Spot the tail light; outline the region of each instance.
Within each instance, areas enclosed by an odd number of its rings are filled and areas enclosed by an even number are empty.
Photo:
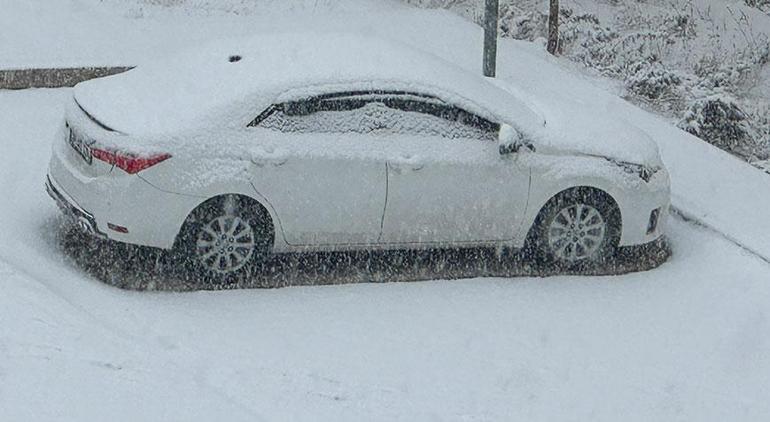
[[[140,155],[91,147],[91,155],[95,158],[99,160],[118,167],[130,174],[134,174],[151,167],[172,157],[171,155],[163,153],[144,156]]]

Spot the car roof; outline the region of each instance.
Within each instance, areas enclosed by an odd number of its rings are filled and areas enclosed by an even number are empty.
[[[116,76],[87,82],[76,87],[75,95],[81,105],[107,126],[130,133],[153,132],[170,132],[195,125],[204,125],[210,119],[232,118],[237,122],[248,121],[274,102],[343,90],[391,90],[422,93],[436,96],[484,117],[503,123],[540,124],[540,117],[509,93],[495,86],[484,78],[430,53],[396,41],[358,34],[336,33],[272,33],[246,38],[222,40],[181,52]],[[222,121],[208,122],[215,126]]]

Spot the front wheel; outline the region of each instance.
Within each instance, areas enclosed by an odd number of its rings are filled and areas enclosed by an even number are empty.
[[[252,275],[254,269],[268,257],[272,242],[272,231],[268,216],[258,205],[245,198],[234,195],[229,195],[207,202],[193,212],[186,222],[178,245],[186,272],[189,277],[209,283],[217,284],[234,282]]]
[[[557,196],[544,207],[536,223],[535,248],[539,258],[563,268],[574,269],[597,264],[605,261],[614,255],[619,242],[620,232],[620,214],[613,200],[605,193],[593,190],[573,190]]]

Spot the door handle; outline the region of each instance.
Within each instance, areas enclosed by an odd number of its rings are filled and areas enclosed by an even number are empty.
[[[396,159],[391,161],[391,165],[396,172],[400,174],[403,169],[408,169],[412,171],[418,171],[424,169],[424,163],[420,160],[418,156],[413,156],[406,154],[408,155],[403,155]]]
[[[251,158],[251,162],[258,167],[264,167],[267,165],[271,165],[275,167],[281,166],[287,163],[289,157],[283,156],[285,155],[275,153],[271,150],[272,151],[262,151],[252,154]]]
[[[251,160],[252,163],[258,167],[262,168],[268,165],[272,165],[274,167],[278,167],[283,165],[287,163],[288,159],[284,158],[273,158],[257,157],[253,157]]]

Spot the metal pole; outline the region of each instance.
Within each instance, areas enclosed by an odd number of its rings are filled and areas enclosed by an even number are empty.
[[[484,20],[484,41],[483,64],[483,70],[484,76],[491,77],[495,77],[496,73],[497,43],[498,13],[499,0],[486,0]]]
[[[550,0],[549,20],[548,31],[548,39],[547,50],[550,54],[555,55],[558,53],[559,43],[559,0]]]

